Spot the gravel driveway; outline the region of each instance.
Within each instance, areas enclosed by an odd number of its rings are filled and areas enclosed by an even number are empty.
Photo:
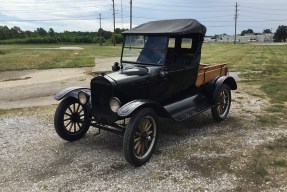
[[[59,138],[54,130],[53,123],[53,117],[56,105],[41,107],[35,107],[16,110],[10,110],[0,116],[0,191],[116,191],[228,191],[235,190],[244,183],[254,187],[254,184],[244,180],[238,173],[245,169],[246,164],[245,160],[254,153],[257,147],[272,141],[278,137],[287,134],[285,127],[281,126],[272,129],[267,127],[263,128],[258,125],[255,115],[262,112],[267,105],[269,101],[250,96],[245,93],[246,87],[240,86],[239,90],[233,93],[233,101],[230,115],[226,121],[219,123],[213,121],[210,112],[204,113],[183,123],[179,123],[169,120],[161,119],[160,139],[154,155],[147,164],[139,168],[135,168],[126,163],[122,151],[122,136],[102,131],[100,135],[94,136],[98,130],[91,128],[83,139],[75,142],[67,142]],[[287,183],[285,179],[276,190],[267,184],[263,186],[266,191],[286,191]]]

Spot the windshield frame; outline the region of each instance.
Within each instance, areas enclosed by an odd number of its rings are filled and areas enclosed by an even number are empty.
[[[128,35],[124,35],[122,48],[121,55],[121,65],[122,63],[135,64],[146,65],[159,66],[163,66],[165,65],[165,61],[167,53],[168,45],[169,41],[169,37],[166,35],[155,35],[137,34],[126,34]],[[146,37],[165,37],[167,39],[164,46],[163,51],[163,63],[158,64],[156,63],[141,62],[137,61],[133,61],[123,60],[125,46],[126,44],[126,38],[130,37],[128,36],[143,36],[145,40]],[[137,49],[142,49],[143,51],[143,48],[134,48]]]

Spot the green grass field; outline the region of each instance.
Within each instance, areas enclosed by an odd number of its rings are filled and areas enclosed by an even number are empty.
[[[286,112],[287,100],[287,45],[264,45],[242,44],[232,45],[234,44],[204,44],[203,50],[202,63],[213,63],[230,62],[229,69],[231,71],[246,72],[239,76],[244,79],[243,82],[250,85],[258,85],[262,91],[264,91],[270,99],[271,106],[268,110],[269,112],[274,111],[267,115],[263,115],[258,118],[262,123],[271,124],[276,124],[277,120],[284,117]],[[255,70],[259,73],[254,73]]]
[[[121,45],[113,46],[100,46],[93,44],[89,44],[71,45],[72,46],[78,46],[83,48],[83,50],[78,50],[36,49],[39,48],[57,48],[63,46],[69,46],[69,45],[49,44],[50,45],[36,44],[32,45],[0,45],[0,71],[28,69],[45,69],[50,68],[73,67],[93,66],[95,61],[95,57],[111,57],[120,56],[121,50]],[[204,44],[202,52],[202,63],[215,63],[230,62],[229,67],[230,71],[249,71],[247,70],[258,71],[281,72],[282,74],[286,72],[287,56],[287,45],[263,45],[241,44],[234,45],[232,44]]]
[[[114,46],[100,46],[92,44],[76,45],[71,45],[49,44],[45,45],[41,44],[34,44],[32,45],[0,45],[0,71],[14,70],[31,69],[38,69],[61,68],[70,68],[90,66],[94,66],[96,57],[111,57],[120,56],[120,46],[112,47]],[[63,46],[73,46],[82,47],[82,50],[68,50],[46,49],[36,49],[39,48],[57,48]]]

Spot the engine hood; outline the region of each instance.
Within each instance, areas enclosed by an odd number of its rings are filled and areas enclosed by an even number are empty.
[[[120,85],[128,83],[135,83],[139,81],[142,81],[148,78],[149,77],[153,76],[158,72],[159,74],[160,67],[156,67],[152,66],[153,67],[149,67],[135,66],[129,65],[127,66],[126,66],[121,70],[105,75],[107,77],[115,81],[116,84]]]

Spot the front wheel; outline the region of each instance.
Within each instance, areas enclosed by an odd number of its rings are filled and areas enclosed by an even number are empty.
[[[85,135],[89,128],[90,122],[88,112],[86,108],[81,104],[80,104],[78,100],[72,97],[68,97],[61,101],[55,113],[54,119],[54,123],[55,129],[58,135],[62,138],[68,141],[73,141],[77,140],[81,138]]]
[[[123,142],[123,147],[125,159],[133,166],[140,166],[144,164],[149,160],[153,153],[158,139],[158,122],[156,113],[152,109],[146,108],[142,110],[140,110],[133,115],[130,120],[125,131]]]
[[[212,115],[213,119],[219,122],[225,120],[229,112],[231,104],[231,92],[229,86],[225,84],[222,84],[220,88],[216,90],[214,94],[214,98],[215,106],[211,108]]]

